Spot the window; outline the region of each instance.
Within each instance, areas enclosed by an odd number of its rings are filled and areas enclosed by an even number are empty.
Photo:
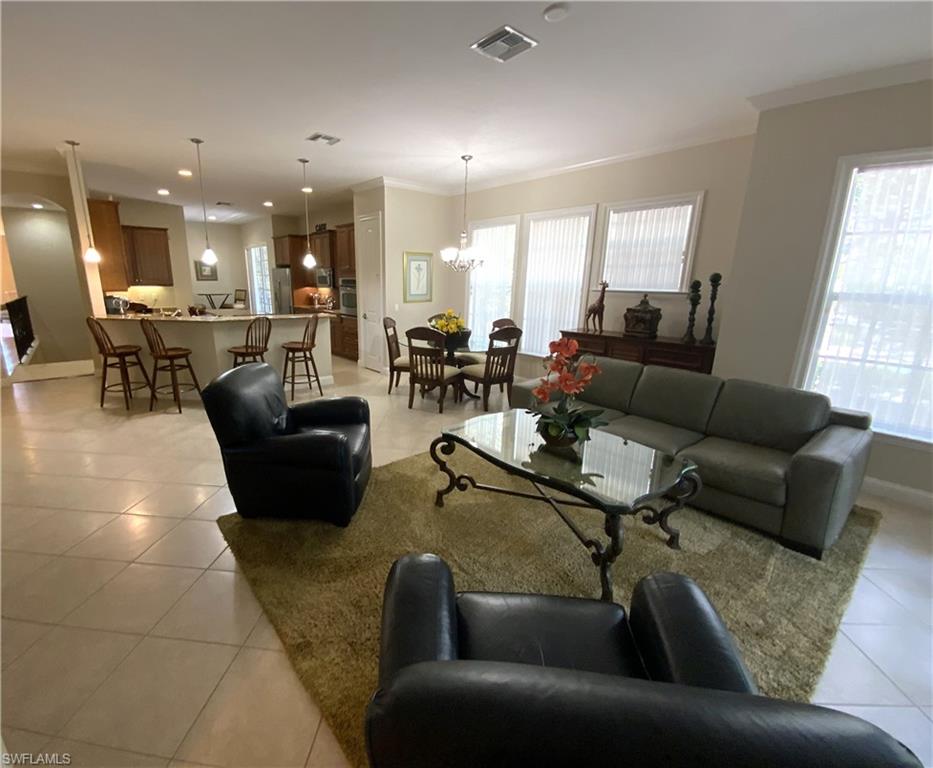
[[[548,342],[560,336],[560,330],[577,327],[581,317],[594,209],[587,208],[529,215],[525,217],[525,228],[523,270],[522,323],[523,335],[521,346],[523,353],[544,356],[548,350]]]
[[[804,376],[805,387],[828,395],[835,406],[872,412],[874,430],[933,443],[931,396],[933,340],[931,333],[933,298],[933,161],[927,156],[909,161],[843,165],[844,203],[838,206],[836,232],[814,322],[815,332]]]
[[[691,275],[691,266],[702,199],[702,193],[678,197],[608,205],[605,210],[605,240],[603,250],[602,279],[608,282],[610,290],[666,292],[686,291]]]
[[[247,258],[249,269],[249,277],[252,311],[258,314],[266,313],[271,314],[273,310],[273,302],[269,266],[268,253],[266,245],[258,245],[247,248]]]
[[[512,316],[512,291],[518,230],[518,217],[512,218],[471,224],[471,243],[482,250],[484,260],[481,268],[472,270],[469,274],[468,320],[472,329],[483,338],[492,330],[492,322],[498,319]]]

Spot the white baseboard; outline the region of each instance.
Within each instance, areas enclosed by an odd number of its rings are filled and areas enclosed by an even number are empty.
[[[886,499],[899,504],[927,511],[933,510],[933,493],[883,480],[866,476],[863,481],[859,497],[868,496]]]
[[[59,362],[26,364],[18,365],[13,371],[11,375],[3,379],[3,386],[8,386],[14,383],[65,378],[94,374],[94,360],[77,360]]]

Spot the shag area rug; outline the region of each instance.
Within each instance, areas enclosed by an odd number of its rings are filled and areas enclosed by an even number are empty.
[[[449,494],[442,509],[433,506],[435,491],[446,481],[426,452],[374,470],[366,497],[349,528],[342,529],[322,522],[244,519],[234,513],[217,521],[255,594],[278,633],[301,680],[320,707],[352,765],[366,766],[363,723],[365,708],[376,685],[383,587],[392,562],[408,552],[434,552],[450,563],[458,590],[508,591],[599,597],[598,573],[581,544],[546,504],[474,490]],[[819,562],[786,549],[766,537],[689,508],[673,515],[670,523],[681,531],[681,551],[667,549],[661,530],[627,517],[623,552],[613,568],[616,601],[627,605],[637,579],[656,570],[687,573],[704,588],[734,635],[763,694],[806,702],[815,688],[881,515],[856,508],[836,545]],[[528,488],[526,481],[510,477],[459,447],[450,460],[456,472],[468,472],[483,483]],[[580,508],[571,512],[586,531],[601,532],[602,514]]]

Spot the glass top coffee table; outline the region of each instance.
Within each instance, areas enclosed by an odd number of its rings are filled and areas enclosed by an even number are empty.
[[[692,499],[702,487],[695,464],[610,433],[598,430],[590,431],[591,439],[572,448],[573,454],[548,448],[536,431],[536,415],[514,408],[507,412],[482,415],[445,429],[431,444],[430,455],[447,478],[447,485],[436,493],[435,505],[443,508],[445,496],[455,490],[465,491],[470,488],[540,501],[549,505],[588,550],[600,573],[601,599],[612,601],[611,566],[622,552],[623,538],[622,515],[641,516],[645,523],[658,525],[668,536],[667,545],[679,549],[679,532],[670,527],[668,518]],[[479,483],[469,475],[457,473],[447,464],[458,444],[511,475],[528,479],[535,491],[527,492]],[[574,507],[596,509],[604,514],[605,542],[583,533],[567,510]],[[555,499],[545,489],[560,492],[565,497]]]

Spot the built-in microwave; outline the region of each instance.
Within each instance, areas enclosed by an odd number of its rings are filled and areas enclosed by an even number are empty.
[[[356,282],[356,278],[339,278],[339,303],[340,311],[347,313],[355,314],[358,312],[357,303]]]
[[[315,280],[315,286],[319,288],[328,288],[333,287],[333,270],[330,268],[317,268],[314,270]]]

